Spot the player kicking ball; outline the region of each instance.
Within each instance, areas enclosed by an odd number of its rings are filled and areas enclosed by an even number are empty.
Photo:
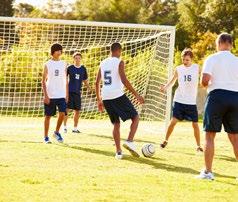
[[[98,109],[102,112],[105,106],[105,108],[114,127],[113,130],[113,137],[115,142],[116,148],[116,152],[115,159],[122,159],[123,157],[122,151],[120,143],[120,118],[124,121],[130,119],[132,121],[128,138],[123,144],[123,147],[129,151],[134,157],[139,157],[136,147],[133,141],[135,134],[137,130],[139,121],[139,117],[137,112],[133,105],[125,94],[123,90],[124,86],[133,94],[140,104],[144,103],[143,97],[138,94],[134,89],[126,77],[124,69],[125,67],[124,62],[120,58],[122,50],[120,43],[113,43],[111,46],[111,56],[102,61],[97,75],[96,82],[96,93],[98,105]],[[102,79],[102,88],[100,92],[100,82]]]
[[[81,107],[81,93],[82,83],[84,83],[89,91],[91,91],[91,89],[88,82],[88,76],[87,71],[84,65],[81,65],[81,61],[82,57],[81,53],[77,52],[73,54],[74,64],[69,66],[67,69],[67,75],[69,82],[69,100],[67,106],[67,112],[64,121],[64,132],[67,133],[67,125],[68,113],[70,109],[75,111],[74,112],[74,129],[71,131],[74,133],[80,133],[79,129],[78,128],[78,124]]]
[[[175,72],[171,80],[164,86],[160,90],[164,92],[175,84],[176,80],[178,80],[178,87],[175,92],[174,98],[173,109],[173,117],[171,120],[167,129],[166,136],[164,142],[160,145],[163,149],[167,146],[169,138],[171,135],[177,122],[183,120],[192,121],[192,124],[197,145],[197,152],[204,152],[200,145],[200,132],[198,124],[198,113],[196,104],[197,92],[199,77],[199,66],[196,64],[192,64],[193,54],[191,49],[185,49],[182,53],[182,58],[183,64],[177,67]]]
[[[45,143],[49,144],[51,142],[48,136],[50,121],[51,117],[56,114],[56,108],[58,108],[59,113],[56,127],[55,131],[53,135],[58,142],[62,143],[63,139],[59,131],[65,116],[66,110],[66,103],[68,99],[68,83],[66,79],[66,69],[67,65],[65,61],[60,60],[60,56],[62,55],[62,51],[63,49],[61,45],[56,43],[51,46],[51,52],[52,58],[46,63],[44,68],[42,81],[42,85],[44,96],[44,109],[45,113],[44,128],[44,139]]]

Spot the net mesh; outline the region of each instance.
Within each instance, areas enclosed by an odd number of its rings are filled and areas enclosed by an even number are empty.
[[[76,51],[80,51],[83,56],[83,63],[87,69],[90,85],[94,87],[95,79],[99,66],[100,62],[108,56],[111,43],[116,42],[120,42],[123,46],[123,51],[122,58],[126,65],[126,73],[128,78],[136,90],[145,97],[145,105],[139,105],[131,94],[125,91],[139,112],[142,119],[146,121],[164,121],[170,115],[170,106],[171,92],[165,94],[159,91],[159,87],[166,82],[171,72],[172,66],[174,39],[174,28],[167,26],[157,26],[135,25],[112,23],[104,23],[72,21],[29,19],[17,19],[0,17],[0,116],[31,117],[43,117],[43,95],[41,85],[42,72],[44,63],[50,58],[49,49],[52,43],[57,42],[63,46],[64,52],[62,59],[71,65],[72,61],[72,54]],[[106,117],[106,113],[98,113],[97,108],[96,97],[95,93],[89,92],[84,86],[82,89],[82,105],[81,118],[86,119],[102,119]]]

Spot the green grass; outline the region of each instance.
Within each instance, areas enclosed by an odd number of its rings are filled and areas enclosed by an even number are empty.
[[[136,139],[139,148],[146,142],[152,142],[157,144],[157,150],[154,158],[133,158],[125,151],[125,159],[121,161],[114,159],[114,149],[109,123],[104,121],[82,121],[81,126],[83,133],[78,135],[69,134],[65,135],[65,144],[56,144],[48,145],[42,144],[42,119],[26,119],[19,121],[15,118],[0,118],[0,201],[8,202],[21,201],[106,201],[176,201],[238,201],[238,182],[234,179],[237,175],[238,165],[233,155],[232,149],[225,134],[218,134],[216,141],[216,156],[214,162],[215,181],[204,181],[193,179],[203,166],[203,155],[195,155],[194,140],[190,123],[180,123],[171,138],[169,146],[164,150],[158,149],[158,144],[163,138],[163,123],[155,123],[153,127],[147,123],[141,123]],[[128,123],[122,129],[122,138],[126,137]],[[149,127],[154,135],[144,130]]]

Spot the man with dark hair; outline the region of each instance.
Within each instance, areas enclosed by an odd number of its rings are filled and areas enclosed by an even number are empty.
[[[208,179],[213,180],[214,176],[212,172],[212,164],[214,156],[214,140],[217,132],[220,132],[223,125],[225,131],[228,135],[230,141],[233,147],[234,153],[238,161],[238,58],[230,52],[232,48],[232,39],[231,34],[223,33],[218,36],[216,43],[218,52],[209,56],[205,61],[202,74],[201,83],[203,86],[208,88],[208,94],[205,105],[204,124],[204,129],[206,133],[205,146],[205,169],[201,171],[201,172],[198,178],[203,179]]]
[[[62,54],[63,49],[61,45],[56,43],[51,46],[51,52],[52,58],[45,64],[44,68],[42,81],[42,85],[44,96],[44,108],[45,112],[44,131],[44,140],[47,144],[51,143],[48,136],[50,122],[50,118],[56,114],[56,108],[58,108],[59,114],[57,123],[55,131],[53,136],[55,137],[58,142],[63,142],[63,138],[59,132],[61,126],[66,112],[66,104],[68,97],[68,83],[66,79],[66,62],[59,59]]]
[[[67,69],[67,75],[69,82],[69,100],[67,105],[67,115],[69,111],[70,109],[74,111],[74,129],[71,131],[74,133],[80,133],[79,129],[78,128],[78,124],[79,116],[81,108],[81,93],[82,83],[86,86],[89,91],[91,91],[91,89],[88,82],[88,77],[87,70],[85,66],[81,64],[82,55],[78,52],[77,52],[73,54],[74,64],[69,66]],[[68,116],[66,115],[64,121],[64,132],[67,133],[67,120]]]
[[[120,59],[122,48],[119,43],[113,43],[111,46],[111,56],[107,58],[101,62],[96,81],[96,94],[98,103],[98,107],[99,111],[103,111],[104,106],[106,110],[114,127],[113,131],[113,135],[116,147],[116,152],[115,159],[122,159],[123,156],[120,144],[120,118],[124,121],[131,119],[132,121],[129,134],[127,141],[124,142],[123,147],[128,150],[129,150],[132,155],[136,157],[139,157],[136,147],[133,141],[138,126],[139,120],[138,114],[136,110],[128,98],[124,93],[124,85],[135,97],[140,104],[144,103],[144,99],[135,91],[131,84],[126,77],[124,68],[125,68],[124,62]],[[100,93],[100,81],[102,80],[103,85],[101,91]]]

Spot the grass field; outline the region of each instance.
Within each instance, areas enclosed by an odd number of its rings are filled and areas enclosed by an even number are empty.
[[[195,154],[194,140],[190,123],[182,123],[178,125],[168,147],[164,150],[158,149],[158,144],[163,138],[163,124],[158,122],[154,128],[150,126],[151,130],[158,129],[158,135],[153,135],[145,132],[146,123],[141,124],[136,138],[139,149],[145,141],[157,144],[156,155],[152,158],[133,158],[125,151],[125,159],[121,161],[114,159],[114,148],[110,130],[106,121],[83,121],[80,125],[83,133],[76,135],[70,133],[65,136],[65,144],[56,144],[48,145],[42,144],[42,119],[34,120],[30,119],[26,120],[31,126],[19,123],[16,118],[0,118],[0,201],[6,202],[23,201],[106,201],[188,201],[238,201],[238,181],[234,180],[238,173],[238,166],[233,155],[231,146],[225,134],[218,134],[216,141],[216,155],[214,163],[215,181],[204,181],[193,179],[203,166],[203,156]],[[122,138],[126,138],[128,123],[122,129]]]

